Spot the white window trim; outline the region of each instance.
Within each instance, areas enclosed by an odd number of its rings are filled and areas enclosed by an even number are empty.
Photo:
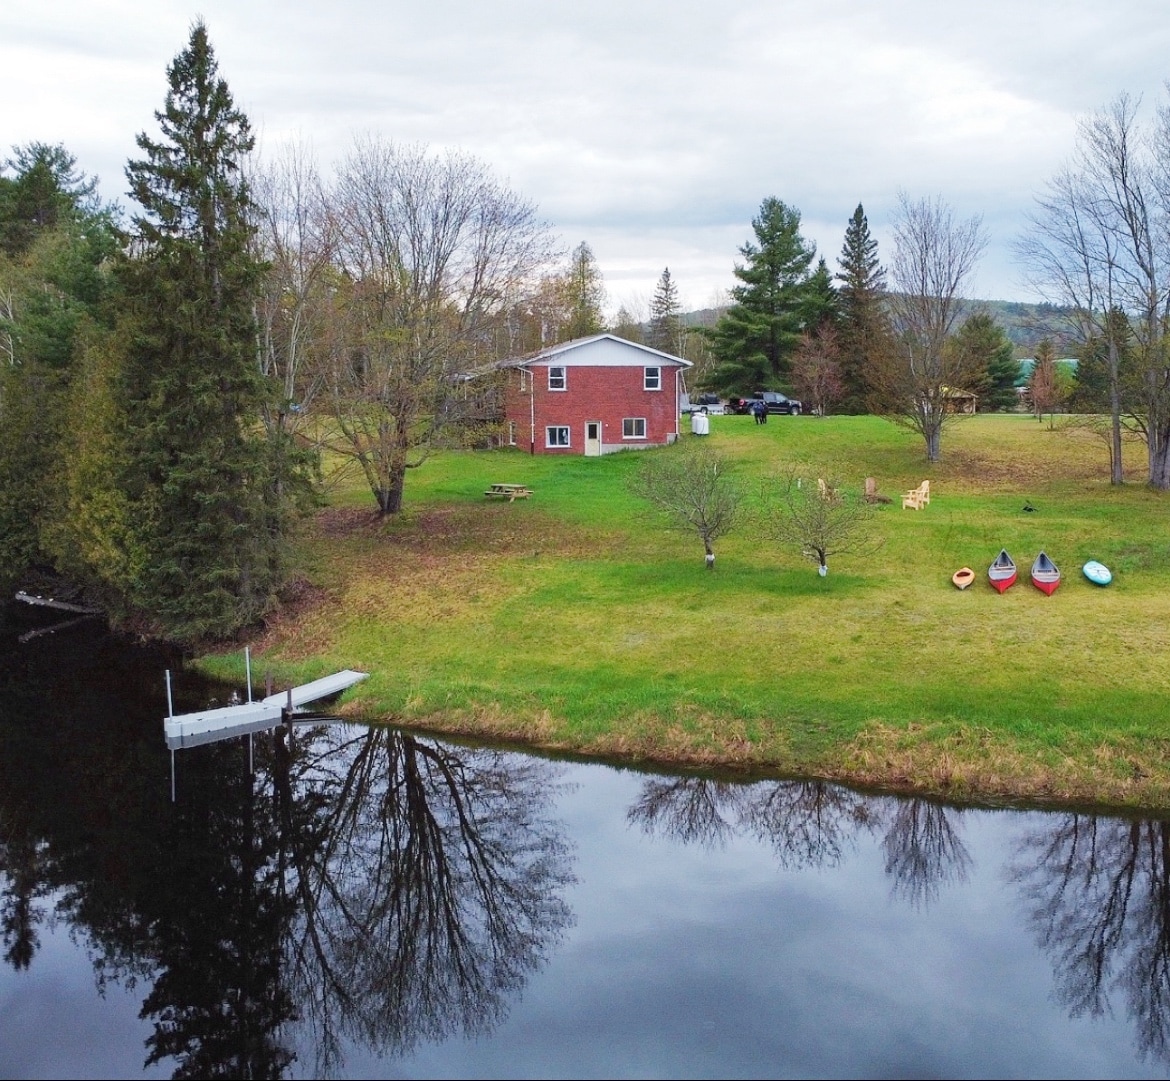
[[[661,366],[648,366],[644,368],[644,390],[654,392],[663,390],[663,375]],[[656,385],[651,386],[651,372],[657,373],[654,378]]]
[[[557,448],[561,449],[571,447],[571,431],[569,425],[548,425],[546,428],[546,448]],[[552,442],[551,433],[555,431],[558,432],[564,432],[565,438],[565,442]]]
[[[507,426],[507,442],[509,446],[515,446],[516,444],[517,426],[515,421],[508,421]]]
[[[567,391],[567,367],[563,366],[549,366],[548,371],[548,390],[551,392],[562,392]],[[553,385],[553,372],[559,372],[562,386],[556,386]]]
[[[628,418],[623,418],[623,440],[643,440],[647,439],[647,420],[643,417],[630,417]],[[641,430],[641,434],[627,434],[628,428],[633,428],[635,431],[640,424]]]

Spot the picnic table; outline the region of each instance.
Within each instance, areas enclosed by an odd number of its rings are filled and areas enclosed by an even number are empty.
[[[484,493],[487,498],[506,498],[510,503],[518,498],[527,498],[533,493],[528,486],[522,484],[500,483],[492,483]]]

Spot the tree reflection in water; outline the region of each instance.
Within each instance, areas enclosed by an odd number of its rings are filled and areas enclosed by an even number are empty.
[[[965,882],[971,869],[971,859],[952,822],[961,814],[957,809],[919,799],[907,799],[895,802],[893,814],[882,841],[882,846],[886,856],[885,870],[893,879],[893,893],[919,908],[936,900],[941,886]]]
[[[38,927],[64,923],[92,957],[98,985],[145,986],[142,1016],[152,1021],[146,1064],[173,1063],[175,1077],[279,1077],[288,1073],[301,1047],[318,1047],[318,1073],[340,1068],[344,1039],[390,1056],[458,1032],[480,1033],[503,1018],[514,995],[568,926],[572,916],[562,896],[572,879],[562,825],[550,817],[559,771],[548,762],[485,750],[468,750],[384,729],[334,726],[256,738],[256,775],[247,771],[248,750],[241,738],[179,752],[179,802],[170,803],[167,756],[157,721],[161,660],[100,638],[86,651],[49,638],[36,650],[0,652],[0,878],[0,926],[5,964],[22,971],[38,965]]]
[[[290,756],[295,764],[276,784],[288,845],[286,879],[297,901],[287,944],[289,989],[318,1033],[318,1046],[332,1054],[342,1034],[384,1052],[403,1053],[421,1042],[486,1031],[506,1014],[508,1003],[571,921],[561,893],[572,880],[565,841],[546,816],[554,783],[549,763],[486,750],[466,750],[383,729],[333,728]]]
[[[1170,822],[1127,820],[1069,813],[1026,833],[1019,842],[1009,875],[1019,884],[1030,907],[1030,920],[1042,947],[1051,955],[1055,967],[1057,996],[1073,1017],[1108,1014],[1113,993],[1118,995],[1136,1026],[1139,1053],[1170,1063]]]
[[[860,834],[883,831],[882,842],[894,894],[919,905],[935,899],[942,884],[965,881],[972,861],[952,822],[959,811],[922,800],[899,800],[868,796],[822,781],[787,781],[738,784],[697,777],[646,780],[639,797],[627,813],[628,820],[647,830],[688,843],[721,846],[739,831],[770,846],[782,868],[789,870],[837,866]]]

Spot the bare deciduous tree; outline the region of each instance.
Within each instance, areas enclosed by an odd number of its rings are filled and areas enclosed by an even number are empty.
[[[341,167],[330,201],[337,220],[339,282],[336,298],[340,329],[332,345],[327,377],[331,411],[343,438],[333,448],[360,465],[382,514],[400,511],[407,469],[420,465],[440,440],[457,429],[480,402],[470,378],[498,359],[498,342],[505,339],[506,314],[552,256],[551,236],[531,203],[497,182],[482,161],[460,153],[433,154],[425,148],[400,146],[371,137],[357,143]]]
[[[828,557],[839,554],[873,551],[880,545],[871,528],[874,515],[873,507],[843,490],[836,482],[826,481],[816,485],[790,474],[777,489],[765,493],[770,532],[782,544],[797,547],[802,555],[816,563],[821,577],[828,575]]]
[[[280,397],[264,415],[268,426],[296,431],[308,417],[323,383],[324,370],[319,358],[325,339],[334,272],[335,233],[312,152],[305,144],[289,143],[269,162],[257,166],[249,179],[258,214],[257,243],[269,270],[257,308],[260,361],[264,374],[281,387]]]
[[[1138,119],[1139,102],[1123,94],[1105,108],[1084,119],[1078,127],[1077,146],[1072,162],[1055,176],[1037,202],[1029,233],[1017,245],[1032,282],[1044,295],[1075,310],[1083,343],[1097,336],[1107,343],[1111,423],[1111,481],[1121,484],[1121,435],[1125,417],[1147,444],[1150,485],[1170,489],[1170,371],[1165,360],[1165,339],[1170,317],[1170,106],[1163,106],[1152,129],[1143,128]],[[1136,359],[1137,377],[1131,389],[1124,385],[1117,313],[1124,313],[1124,330]]]
[[[648,452],[630,482],[632,491],[652,504],[667,517],[674,529],[697,535],[704,545],[707,569],[713,569],[715,559],[713,543],[733,529],[739,513],[740,493],[729,473],[728,464],[720,454],[700,445],[692,443],[669,450]]]
[[[816,415],[828,415],[844,395],[845,385],[842,372],[841,351],[836,331],[829,324],[823,324],[812,331],[803,333],[792,359],[792,379],[796,391]]]
[[[947,349],[947,342],[957,328],[963,312],[963,292],[988,239],[979,216],[957,221],[952,209],[938,198],[913,201],[902,192],[894,224],[894,255],[888,271],[892,287],[889,300],[893,318],[895,340],[888,356],[878,355],[872,373],[876,400],[885,414],[923,436],[928,461],[940,460],[942,428],[956,415],[951,408],[951,395],[980,383],[985,373],[967,351]]]

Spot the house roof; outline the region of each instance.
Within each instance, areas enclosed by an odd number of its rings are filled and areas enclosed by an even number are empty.
[[[607,332],[556,344],[524,356],[509,358],[499,363],[501,367],[522,367],[531,365],[566,364],[613,366],[642,366],[653,362],[687,368],[693,364],[685,359],[617,336]]]

